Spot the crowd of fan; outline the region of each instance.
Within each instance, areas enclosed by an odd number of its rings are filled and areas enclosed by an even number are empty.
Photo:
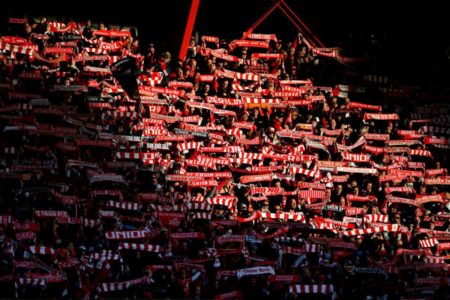
[[[423,297],[448,298],[449,224],[448,163],[449,105],[424,105],[413,108],[364,104],[345,86],[327,87],[315,86],[309,72],[320,57],[338,58],[336,49],[318,49],[300,38],[285,44],[272,35],[251,34],[244,39],[224,43],[216,37],[206,36],[198,43],[192,39],[185,61],[172,61],[169,52],[158,53],[153,44],[142,54],[138,40],[130,32],[74,23],[65,24],[44,20],[10,19],[10,32],[1,38],[0,119],[1,126],[0,187],[0,282],[3,297],[114,297],[250,299],[375,299]]]

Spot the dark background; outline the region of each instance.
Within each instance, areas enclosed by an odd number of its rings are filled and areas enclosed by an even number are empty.
[[[398,76],[407,84],[416,84],[445,87],[450,87],[450,25],[449,10],[445,8],[445,1],[436,2],[424,1],[353,1],[284,0],[328,47],[341,46],[347,56],[373,55],[381,57],[371,67],[376,74]],[[37,16],[54,16],[67,22],[72,19],[82,21],[89,18],[93,21],[134,26],[138,28],[143,49],[151,42],[155,43],[158,52],[168,50],[177,56],[179,49],[190,6],[191,0],[149,0],[145,2],[125,1],[118,2],[90,1],[61,1],[54,3],[39,1],[24,3],[20,1],[9,1],[1,5],[1,22],[3,31],[8,17]],[[202,34],[215,35],[228,39],[237,38],[273,4],[273,0],[201,0],[194,30]],[[283,40],[293,40],[297,34],[295,28],[278,8],[255,32],[264,33],[274,33]],[[379,45],[374,48],[370,43],[371,38],[377,40]]]

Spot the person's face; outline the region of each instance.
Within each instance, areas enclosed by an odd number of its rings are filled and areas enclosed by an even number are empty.
[[[30,25],[27,23],[26,22],[25,27],[26,33],[31,33],[32,29]]]
[[[275,213],[280,213],[281,211],[281,207],[278,205],[277,204],[274,208]]]
[[[292,208],[296,208],[297,204],[296,200],[295,199],[291,199],[290,204]]]
[[[293,119],[297,117],[298,113],[296,110],[294,110],[291,112],[291,116]]]
[[[188,250],[188,246],[186,242],[183,242],[182,245],[182,247],[181,247],[183,251],[184,251]]]

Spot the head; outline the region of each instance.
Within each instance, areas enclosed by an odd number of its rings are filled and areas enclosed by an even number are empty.
[[[161,56],[160,60],[164,63],[169,63],[171,59],[171,55],[170,52],[166,51],[167,52],[164,52]]]
[[[261,209],[263,212],[268,212],[269,210],[269,201],[265,200],[262,202]]]
[[[281,213],[281,206],[277,204],[277,205],[274,206],[274,213]]]
[[[276,132],[275,128],[271,127],[270,126],[267,130],[267,135],[271,138],[273,138],[275,136],[275,132]]]
[[[243,203],[241,203],[239,207],[239,210],[242,211],[248,211],[248,207],[247,204]]]
[[[296,107],[293,107],[291,110],[291,118],[293,119],[297,117],[298,115],[298,111]]]

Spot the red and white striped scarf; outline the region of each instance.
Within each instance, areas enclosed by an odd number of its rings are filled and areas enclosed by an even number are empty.
[[[185,205],[188,210],[211,210],[211,206],[209,203],[196,201],[189,201],[191,202],[186,202]],[[203,201],[203,200],[204,199],[200,200]]]
[[[110,201],[107,202],[107,207],[111,207],[120,209],[125,210],[131,210],[136,211],[140,210],[142,206],[138,203],[132,202],[119,202],[110,200]]]
[[[344,236],[351,236],[364,235],[376,233],[385,232],[394,232],[398,231],[399,227],[397,224],[391,224],[389,225],[384,225],[379,227],[363,229],[355,229],[347,231],[343,231],[340,233]]]
[[[188,181],[188,186],[193,187],[200,187],[217,186],[218,184],[219,183],[215,180],[199,180],[197,181]]]
[[[124,249],[130,250],[134,250],[150,252],[161,252],[161,246],[157,245],[147,244],[127,243],[119,243],[119,250]]]
[[[182,151],[194,149],[198,149],[203,146],[203,142],[188,142],[186,143],[179,143],[177,146],[178,151]]]
[[[370,156],[365,154],[356,154],[352,153],[344,152],[342,154],[344,160],[353,162],[357,162],[368,163],[370,160]]]
[[[243,296],[241,291],[239,290],[231,292],[225,293],[224,293],[216,295],[214,299],[216,300],[220,300],[243,299]]]
[[[122,282],[104,283],[100,284],[98,288],[99,292],[111,292],[116,291],[125,290],[133,286],[141,284],[148,284],[150,281],[149,277],[142,277],[140,278]]]
[[[283,188],[267,187],[252,187],[249,192],[251,196],[252,195],[257,194],[262,194],[266,196],[281,195],[284,193],[284,189]]]
[[[246,183],[258,182],[267,181],[272,181],[272,174],[263,174],[261,175],[247,175],[243,176],[240,178],[240,182],[245,184]]]
[[[363,119],[364,120],[366,121],[371,120],[390,121],[397,121],[400,119],[398,115],[398,114],[393,113],[389,114],[385,114],[379,113],[378,114],[374,113],[365,113]]]
[[[427,239],[419,240],[419,244],[421,247],[422,248],[430,248],[435,246],[439,244],[439,241],[435,238],[425,238]]]
[[[116,152],[115,154],[117,158],[122,159],[134,159],[151,160],[156,159],[160,157],[160,154],[157,152]]]
[[[298,195],[299,199],[308,199],[308,203],[310,200],[311,199],[324,199],[326,194],[325,191],[321,190],[302,190],[298,192]],[[308,204],[310,204],[309,202]]]
[[[441,176],[443,177],[435,178],[426,178],[425,180],[425,184],[428,185],[450,185],[450,176]]]
[[[321,174],[320,171],[313,169],[305,169],[301,167],[297,166],[292,166],[290,169],[290,173],[296,175],[294,174],[299,174],[304,175],[308,177],[311,177],[315,179],[319,179],[321,178]]]
[[[374,222],[389,223],[389,219],[387,215],[372,214],[368,214],[364,216],[364,221],[367,222],[371,223]]]
[[[296,284],[298,285],[291,285],[289,291],[289,293],[305,294],[330,294],[334,292],[334,288],[332,284],[324,284],[316,285],[318,284],[304,285],[300,285]]]
[[[51,255],[55,254],[55,250],[54,249],[50,247],[40,246],[31,246],[28,248],[31,253],[34,254],[47,255]]]
[[[391,195],[388,195],[386,198],[387,202],[388,200],[388,205],[395,204],[403,204],[415,206],[418,206],[418,204],[416,200],[414,199],[403,198],[399,197],[395,197]]]
[[[141,239],[146,237],[147,232],[144,230],[136,230],[132,231],[107,231],[104,236],[108,239],[113,240],[118,240],[137,239]]]
[[[307,244],[303,247],[295,247],[287,246],[282,248],[281,250],[282,254],[293,254],[298,255],[304,253],[319,253],[321,250],[321,246],[317,244]]]
[[[350,173],[354,174],[352,173],[368,174],[375,175],[378,173],[377,169],[373,168],[366,168],[348,167],[337,167],[336,170],[337,172]]]
[[[351,102],[346,106],[349,108],[359,108],[369,110],[374,110],[380,112],[381,112],[382,109],[381,106],[377,105],[372,105],[356,102]]]
[[[231,43],[230,46],[244,47],[259,48],[265,48],[265,49],[269,48],[269,43],[268,41],[252,40],[236,40]]]
[[[0,215],[0,224],[9,224],[13,223],[13,221],[12,216],[8,215]]]
[[[346,199],[350,202],[372,202],[376,200],[376,197],[374,196],[359,196],[351,194],[347,194],[349,195],[346,195]]]
[[[424,205],[422,204],[433,202],[440,203],[444,203],[444,196],[441,194],[435,194],[433,195],[416,195],[416,199],[419,205]]]
[[[423,150],[409,149],[409,154],[412,155],[421,156],[432,157],[432,155],[430,151],[428,150]]]
[[[218,196],[211,198],[207,198],[207,202],[211,205],[220,205],[227,206],[230,211],[233,211],[237,201],[237,198],[234,196]]]
[[[20,241],[23,240],[34,240],[36,237],[36,233],[34,232],[28,231],[30,232],[16,233],[16,240]]]
[[[271,266],[261,266],[257,267],[241,269],[237,270],[236,275],[238,279],[239,279],[245,276],[255,276],[265,274],[269,274],[274,275],[275,273],[275,271],[273,267]]]
[[[212,216],[213,215],[209,212],[195,212],[190,216],[194,219],[205,219],[210,220]]]
[[[302,222],[302,223],[306,222],[306,219],[303,213],[290,213],[286,212],[282,213],[275,213],[259,212],[259,217],[263,219],[282,220],[287,221],[289,220]]]
[[[68,217],[67,211],[58,211],[42,210],[38,210],[40,211],[35,211],[35,216],[38,218],[42,218],[51,217],[49,218],[58,217]]]
[[[174,233],[170,234],[170,238],[173,239],[178,240],[193,239],[195,238],[204,240],[206,238],[204,233],[202,232],[181,232],[177,233]]]
[[[427,169],[425,172],[425,177],[428,177],[440,175],[447,175],[447,169],[445,168],[441,168],[439,169]]]
[[[360,146],[365,144],[366,142],[365,138],[362,135],[355,143],[355,144],[348,146],[336,143],[336,146],[339,151],[347,151],[352,150]]]
[[[381,134],[369,133],[365,133],[364,136],[365,139],[368,140],[385,141],[389,140],[390,138],[389,134]]]
[[[415,194],[416,192],[416,191],[414,188],[410,187],[403,186],[405,187],[388,187],[385,189],[385,193],[388,194],[390,194],[396,192],[412,194]]]
[[[279,274],[274,274],[276,275],[269,276],[268,279],[267,279],[269,283],[274,283],[278,282],[283,283],[291,283],[300,282],[300,276],[298,275],[292,274],[285,274],[281,275]]]

